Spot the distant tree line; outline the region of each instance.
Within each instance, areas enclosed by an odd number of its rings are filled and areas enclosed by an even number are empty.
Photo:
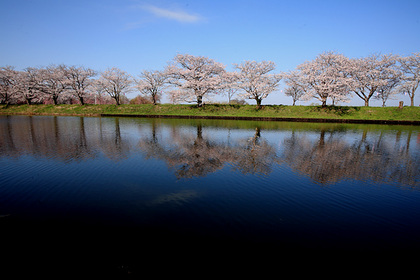
[[[241,103],[246,99],[254,100],[259,108],[263,99],[278,89],[280,81],[284,80],[286,86],[284,94],[293,98],[293,105],[300,100],[318,99],[324,107],[329,99],[334,104],[348,101],[355,95],[364,101],[365,106],[369,106],[371,98],[380,99],[384,107],[390,97],[397,94],[408,94],[414,107],[414,96],[420,82],[420,52],[404,57],[392,54],[384,55],[376,54],[360,58],[348,58],[341,54],[330,52],[319,54],[314,60],[301,63],[293,71],[274,73],[275,63],[271,61],[245,61],[239,64],[234,64],[234,71],[227,72],[224,65],[208,57],[179,54],[162,70],[145,70],[135,77],[118,68],[111,68],[101,72],[82,66],[52,65],[45,67],[28,67],[20,72],[11,66],[0,67],[0,104],[32,104],[49,103],[53,104],[76,103],[83,105],[87,103],[104,104],[117,104],[128,103],[127,93],[138,91],[139,95],[129,102],[137,104],[149,103],[158,104],[165,93],[172,103],[195,102],[199,107],[203,105],[203,98],[216,94],[226,95],[229,102]]]

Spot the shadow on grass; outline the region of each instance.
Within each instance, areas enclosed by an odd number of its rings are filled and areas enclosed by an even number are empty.
[[[339,116],[343,116],[350,115],[357,111],[360,111],[360,107],[350,106],[323,106],[325,107],[319,106],[313,106],[311,110],[311,111],[316,112],[324,112],[330,114],[334,114]]]

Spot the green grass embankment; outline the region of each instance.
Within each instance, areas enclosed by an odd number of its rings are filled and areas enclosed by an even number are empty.
[[[363,107],[341,106],[330,106],[326,107],[316,106],[297,106],[269,105],[263,106],[260,110],[256,110],[256,106],[252,105],[241,105],[209,104],[199,108],[194,105],[180,105],[164,104],[155,106],[150,104],[136,105],[127,104],[118,106],[114,105],[66,105],[0,105],[0,114],[7,115],[61,115],[84,116],[147,116],[201,118],[257,119],[272,120],[294,120],[309,121],[313,120],[320,121],[364,122],[373,121],[411,122],[417,125],[420,120],[420,107],[405,107],[401,109],[397,107]]]

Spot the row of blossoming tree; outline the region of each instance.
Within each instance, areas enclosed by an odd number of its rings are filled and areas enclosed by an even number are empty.
[[[366,57],[350,59],[340,53],[328,52],[319,55],[313,60],[297,66],[295,70],[274,74],[275,63],[268,61],[257,62],[247,61],[234,65],[234,72],[226,71],[225,65],[207,57],[179,54],[162,70],[144,70],[135,78],[119,68],[113,68],[100,72],[81,66],[53,65],[39,68],[29,67],[21,71],[15,70],[12,66],[0,67],[0,104],[25,103],[29,104],[51,102],[55,104],[64,103],[76,100],[81,104],[97,102],[102,103],[113,99],[116,105],[120,105],[126,94],[135,90],[139,91],[143,101],[147,99],[150,103],[158,104],[164,91],[173,103],[186,102],[196,102],[199,107],[203,105],[203,98],[222,93],[228,96],[229,102],[236,95],[238,99],[254,99],[259,109],[262,101],[271,93],[276,92],[282,79],[286,83],[285,94],[293,98],[293,105],[299,100],[318,99],[324,107],[329,99],[333,104],[350,100],[354,95],[362,99],[367,107],[371,97],[381,99],[384,105],[390,96],[400,93],[408,94],[411,100],[411,106],[414,106],[414,96],[420,82],[420,52],[404,57],[393,55],[373,55]]]
[[[411,102],[411,106],[414,106],[414,96],[420,82],[420,53],[416,53],[409,56],[403,57],[391,54],[385,55],[374,54],[367,57],[355,58],[349,59],[343,55],[329,52],[319,55],[315,60],[303,63],[294,70],[284,74],[285,82],[287,86],[285,94],[292,97],[294,103],[298,100],[316,98],[325,106],[328,99],[331,99],[333,104],[340,101],[347,101],[355,95],[364,101],[365,106],[369,106],[369,102],[372,97],[382,100],[383,107],[390,96],[400,93],[409,95]]]

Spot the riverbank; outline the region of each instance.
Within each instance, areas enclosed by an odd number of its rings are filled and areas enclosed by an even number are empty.
[[[368,107],[346,106],[329,106],[324,108],[320,106],[300,106],[266,105],[257,111],[254,105],[243,105],[209,104],[199,108],[194,105],[181,105],[163,104],[154,106],[150,104],[135,105],[131,104],[122,105],[118,106],[114,105],[86,105],[82,106],[78,105],[60,104],[62,105],[0,105],[0,114],[5,115],[27,115],[84,116],[109,116],[150,117],[181,118],[237,119],[242,120],[290,121],[323,122],[370,123],[403,124],[409,124],[420,125],[420,107],[405,107],[401,109],[397,107]]]

